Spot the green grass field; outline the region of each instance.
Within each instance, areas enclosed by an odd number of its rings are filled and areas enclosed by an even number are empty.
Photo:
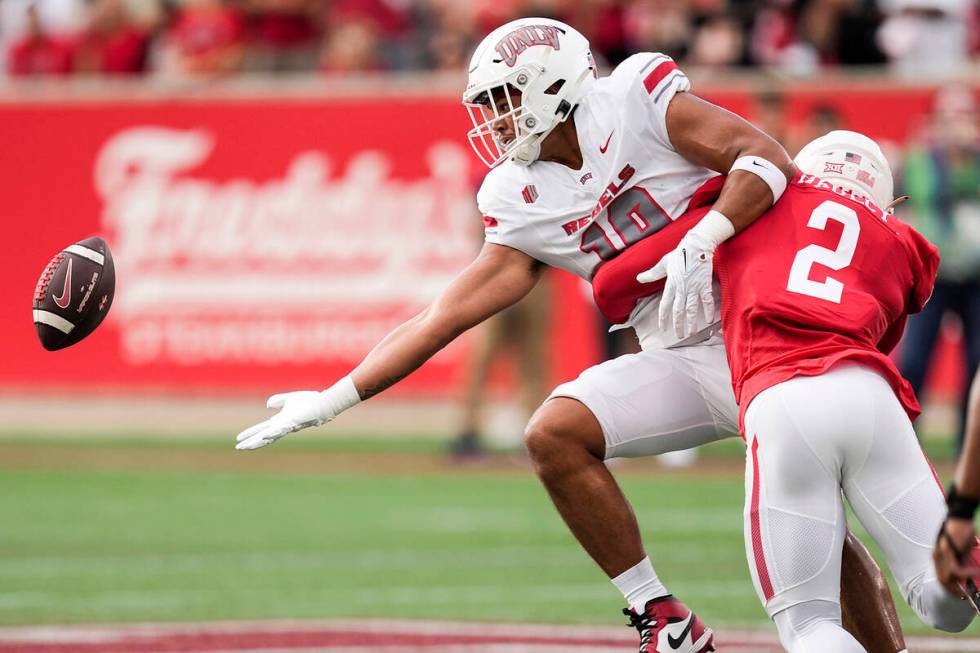
[[[177,449],[165,443],[138,440],[74,442],[17,438],[0,442],[0,625],[24,624],[308,617],[408,617],[615,624],[620,621],[621,597],[565,529],[529,468],[506,460],[487,466],[460,468],[446,464],[426,441],[387,447],[383,441],[367,445],[283,443],[259,452],[237,453],[223,439]],[[753,592],[743,552],[741,529],[741,462],[730,457],[710,460],[705,472],[667,472],[652,462],[629,466],[619,474],[637,512],[651,556],[664,581],[715,627],[766,627],[768,622]],[[925,632],[904,605],[898,606],[909,633]]]

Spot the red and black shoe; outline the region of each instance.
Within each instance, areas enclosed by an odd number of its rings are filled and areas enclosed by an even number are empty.
[[[713,633],[689,608],[671,595],[667,595],[648,601],[643,613],[638,614],[631,609],[624,609],[623,612],[630,620],[629,626],[636,628],[640,635],[639,653],[704,653],[715,650],[713,644]]]

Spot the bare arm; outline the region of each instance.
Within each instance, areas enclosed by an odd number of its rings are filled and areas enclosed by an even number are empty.
[[[933,552],[933,556],[938,580],[954,595],[962,593],[958,582],[977,575],[980,571],[969,553],[975,545],[975,502],[980,496],[980,372],[975,377],[971,386],[963,449],[957,467],[951,494],[948,498],[949,514],[943,525]]]
[[[361,398],[366,399],[379,393],[404,378],[466,330],[519,301],[533,288],[539,278],[542,265],[534,259],[520,251],[505,246],[487,243],[476,258],[443,292],[434,302],[421,313],[396,328],[378,344],[352,372],[351,376]]]
[[[671,102],[666,112],[666,125],[671,142],[678,153],[691,162],[724,174],[728,173],[735,161],[742,156],[756,156],[766,159],[778,167],[789,181],[796,173],[795,166],[783,147],[773,139],[737,115],[688,93],[678,93]],[[756,175],[737,169],[729,175],[713,208],[728,218],[738,233],[763,214],[773,203],[773,195],[768,185]]]
[[[966,422],[963,449],[957,467],[955,477],[955,485],[959,494],[970,497],[980,497],[980,371],[971,385],[967,418]]]

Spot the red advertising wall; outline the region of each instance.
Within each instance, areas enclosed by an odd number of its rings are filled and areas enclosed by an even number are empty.
[[[82,378],[96,388],[205,390],[321,386],[342,375],[394,326],[421,310],[474,255],[483,234],[473,194],[481,172],[464,139],[468,119],[455,103],[442,99],[398,102],[371,98],[339,100],[247,100],[23,103],[0,105],[0,177],[4,196],[5,278],[0,290],[0,386],[65,388]],[[34,283],[48,259],[63,247],[92,234],[104,235],[114,253],[118,289],[110,317],[95,334],[75,347],[53,353],[43,351],[35,338],[28,308]],[[450,347],[405,384],[409,388],[442,390],[452,382],[466,344]],[[595,353],[587,346],[580,357],[568,363],[585,365]]]
[[[0,186],[3,192],[4,280],[0,287],[0,387],[64,390],[83,378],[91,389],[228,392],[323,386],[347,372],[389,329],[421,310],[476,253],[482,235],[473,194],[484,169],[464,142],[469,121],[454,97],[394,99],[389,96],[248,99],[28,100],[0,103]],[[53,354],[40,349],[28,310],[35,282],[45,264],[59,249],[93,234],[103,235],[114,251],[118,292],[109,319],[94,335],[76,346]],[[789,94],[789,112],[800,120],[814,101],[838,103],[850,127],[901,140],[928,104],[929,89],[848,92],[846,103],[830,88],[817,97],[807,90]],[[597,359],[598,344],[592,309],[575,279],[559,276],[553,341],[554,379],[567,379]],[[450,347],[402,385],[408,391],[444,391],[458,382],[466,341]],[[752,95],[740,90],[706,94],[735,110],[752,114]]]

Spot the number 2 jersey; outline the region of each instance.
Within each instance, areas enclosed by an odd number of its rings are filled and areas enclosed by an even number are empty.
[[[847,360],[875,368],[886,379],[913,420],[920,412],[913,390],[887,355],[900,339],[908,315],[921,310],[931,294],[939,262],[938,250],[917,232],[871,202],[813,176],[798,174],[778,203],[743,232],[719,246],[714,268],[722,287],[722,327],[735,393],[742,415],[753,398],[764,389],[794,377],[818,375]]]
[[[665,122],[667,106],[675,95],[691,88],[687,78],[667,55],[647,53],[634,55],[618,66],[608,77],[600,78],[574,111],[574,122],[584,164],[578,171],[554,162],[537,161],[526,168],[507,161],[489,172],[476,198],[484,219],[486,241],[515,248],[540,261],[592,281],[596,271],[636,243],[665,228],[708,192],[699,193],[710,179],[719,187],[722,179],[714,172],[686,161],[671,145]],[[640,323],[634,314],[634,325],[645,349],[671,345],[677,340],[672,331],[660,332],[655,319],[658,297],[641,307],[645,314],[655,316]]]

